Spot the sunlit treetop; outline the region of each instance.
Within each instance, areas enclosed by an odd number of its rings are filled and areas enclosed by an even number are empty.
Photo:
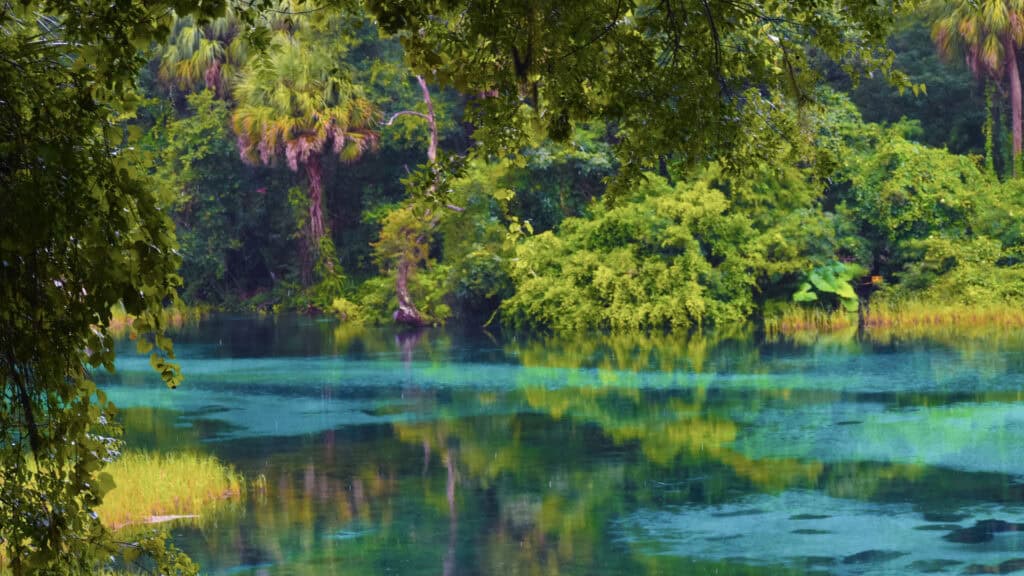
[[[599,119],[609,123],[626,181],[664,156],[688,164],[723,158],[744,162],[778,153],[774,142],[800,138],[800,126],[787,117],[794,104],[809,104],[815,79],[806,58],[811,50],[829,56],[854,75],[878,70],[899,85],[912,88],[903,76],[891,70],[892,56],[883,43],[896,15],[910,6],[908,1],[820,0],[749,2],[726,0],[590,0],[575,2],[556,0],[486,2],[475,0],[367,0],[368,7],[384,31],[399,36],[414,69],[433,81],[452,86],[476,99],[473,119],[479,140],[488,153],[512,153],[537,136],[566,140],[577,122]]]

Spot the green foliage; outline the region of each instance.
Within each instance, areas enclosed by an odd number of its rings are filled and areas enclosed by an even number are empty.
[[[969,303],[1014,301],[1020,292],[1018,267],[1020,263],[1022,198],[1021,185],[1013,180],[1001,184],[982,164],[981,158],[956,155],[907,140],[906,136],[916,126],[903,123],[888,127],[861,123],[857,114],[838,101],[831,109],[833,130],[822,137],[823,146],[835,150],[838,167],[833,185],[827,193],[829,203],[835,203],[838,256],[851,259],[886,279],[885,297]]]
[[[237,299],[271,287],[277,278],[286,278],[297,268],[290,263],[295,243],[293,238],[295,226],[282,191],[290,185],[288,173],[244,166],[239,158],[229,126],[230,114],[227,103],[216,99],[213,91],[205,90],[187,96],[190,113],[173,119],[171,111],[164,110],[157,123],[147,134],[141,145],[152,152],[158,163],[153,180],[164,203],[172,207],[182,256],[183,298],[192,303],[200,301],[223,306],[237,306]]]
[[[578,126],[567,141],[560,143],[546,141],[522,151],[520,162],[511,166],[495,185],[516,191],[514,197],[508,200],[508,211],[522,221],[528,221],[537,233],[553,229],[566,217],[582,216],[591,202],[604,194],[605,179],[613,175],[616,167],[610,145],[603,140],[604,125]]]
[[[957,155],[910,141],[905,136],[915,125],[902,123],[889,127],[862,123],[856,113],[843,108],[840,102],[839,115],[832,112],[831,130],[822,136],[822,146],[833,150],[837,166],[832,185],[827,192],[828,202],[836,205],[838,240],[841,255],[867,267],[872,273],[891,278],[900,271],[912,256],[908,251],[910,242],[938,233],[960,236],[968,235],[970,217],[982,203],[981,198],[995,198],[994,187],[999,184],[983,173],[976,158]]]
[[[660,155],[673,155],[690,166],[718,156],[737,166],[773,158],[777,141],[804,141],[798,125],[786,118],[792,110],[778,104],[784,95],[805,102],[814,77],[806,63],[804,42],[844,64],[847,69],[877,69],[904,86],[906,77],[891,71],[892,57],[880,44],[904,2],[813,2],[765,4],[751,11],[747,5],[721,1],[648,2],[624,3],[611,0],[591,0],[568,5],[560,1],[488,3],[372,0],[368,7],[384,31],[399,36],[415,71],[466,93],[483,95],[468,112],[477,128],[474,136],[488,152],[516,153],[539,134],[560,142],[572,134],[572,126],[598,119],[616,127],[615,151],[621,167],[615,179],[624,185],[654,166]]]
[[[178,230],[184,256],[182,274],[186,282],[186,296],[191,300],[199,298],[209,301],[219,301],[219,287],[227,272],[227,249],[238,249],[239,240],[228,224],[236,217],[228,208],[241,208],[236,204],[221,202],[238,194],[236,181],[223,171],[223,159],[235,155],[226,130],[229,113],[225,104],[212,99],[214,93],[205,90],[188,98],[195,115],[169,123],[159,142],[161,164],[154,178],[163,188],[165,203],[175,206],[178,216]]]
[[[159,3],[123,2],[116,5],[79,0],[9,5],[0,14],[0,181],[4,199],[0,219],[0,481],[0,532],[7,567],[14,573],[92,574],[108,562],[111,555],[141,548],[157,556],[159,570],[178,573],[195,571],[168,555],[161,541],[116,544],[93,514],[111,484],[101,470],[119,451],[111,405],[89,377],[91,369],[113,369],[114,343],[109,330],[112,306],[120,301],[142,337],[140,347],[152,349],[151,364],[171,388],[182,381],[170,341],[162,333],[167,324],[163,306],[174,299],[179,261],[172,222],[145,175],[146,155],[132,149],[134,133],[122,120],[132,117],[137,101],[131,91],[141,58],[136,50],[165,33],[170,6]],[[201,18],[223,7],[216,2],[203,5]],[[175,6],[186,12],[199,6],[181,1]]]
[[[793,295],[793,301],[803,303],[819,301],[819,294],[831,294],[838,298],[844,309],[848,312],[857,312],[859,308],[859,299],[850,282],[867,273],[865,269],[858,265],[835,261],[811,270],[807,275],[807,280],[801,283],[798,289]]]
[[[941,60],[930,35],[931,17],[923,11],[903,19],[887,42],[895,54],[894,67],[905,72],[913,83],[927,86],[926,93],[917,94],[891,86],[883,77],[864,77],[854,86],[847,75],[835,73],[830,80],[830,85],[837,90],[848,92],[851,100],[856,104],[866,121],[874,123],[896,123],[905,118],[917,121],[922,129],[913,139],[931,147],[948,149],[957,154],[982,154],[986,144],[982,131],[983,124],[992,119],[985,110],[985,91],[979,89],[978,84],[959,57]]]
[[[755,310],[763,290],[769,286],[788,283],[811,263],[817,246],[828,245],[829,232],[815,204],[813,189],[799,176],[762,167],[758,179],[745,182],[723,178],[714,168],[692,181],[671,186],[661,177],[649,173],[630,201],[614,208],[594,204],[589,219],[567,218],[558,233],[544,232],[518,245],[510,269],[517,293],[502,304],[504,321],[516,327],[548,327],[557,331],[674,329],[745,321]],[[755,193],[762,188],[774,190],[770,197]]]
[[[957,303],[976,306],[997,303],[1019,305],[1024,302],[1024,266],[1019,261],[1019,248],[1011,252],[1005,249],[999,240],[979,235],[968,240],[934,237],[915,242],[914,247],[921,251],[920,259],[910,262],[902,275],[901,285],[890,297],[909,294],[919,295],[932,302]],[[1018,257],[1011,260],[1011,254]]]
[[[343,297],[333,299],[330,309],[331,313],[344,323],[357,325],[362,324],[365,320],[365,312],[361,306]]]

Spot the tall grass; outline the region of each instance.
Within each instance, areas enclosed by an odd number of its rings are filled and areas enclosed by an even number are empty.
[[[231,467],[220,462],[215,457],[190,453],[164,454],[130,451],[125,453],[116,461],[106,466],[102,471],[111,475],[116,486],[105,495],[103,503],[96,511],[103,525],[112,530],[127,529],[134,526],[186,517],[200,516],[238,501],[244,493],[243,477]],[[9,575],[8,561],[4,544],[0,541],[0,576]]]
[[[863,313],[863,327],[866,334],[872,337],[886,337],[895,336],[907,338],[930,336],[940,331],[991,331],[995,329],[1024,328],[1024,308],[1005,303],[998,303],[986,305],[970,305],[955,303],[941,303],[913,300],[873,302]],[[858,314],[851,314],[840,310],[828,311],[818,307],[803,307],[793,306],[764,321],[767,334],[792,334],[804,332],[829,332],[844,331],[859,326]]]
[[[858,325],[858,318],[856,314],[851,314],[841,310],[830,311],[819,307],[810,307],[792,306],[785,309],[773,316],[764,318],[764,328],[769,335],[780,334],[789,334],[808,331],[817,331],[826,332],[844,330]]]
[[[144,452],[128,452],[103,470],[113,477],[115,488],[108,492],[97,512],[104,525],[114,530],[130,525],[160,521],[168,517],[197,515],[221,505],[226,501],[242,497],[243,478],[232,468],[221,463],[216,458],[191,453],[163,454]]]

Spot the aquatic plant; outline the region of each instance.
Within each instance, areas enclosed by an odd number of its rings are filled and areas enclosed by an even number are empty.
[[[812,308],[792,306],[764,319],[764,328],[768,335],[786,334],[790,335],[802,332],[809,332],[817,334],[845,331],[862,325],[864,334],[871,339],[906,338],[930,337],[942,332],[954,329],[961,333],[978,330],[990,336],[995,328],[1024,328],[1024,311],[1018,306],[1001,302],[994,302],[989,304],[949,302],[917,298],[899,299],[881,299],[873,303],[863,311],[862,319],[841,309],[829,310],[820,307]]]
[[[803,303],[819,301],[819,294],[831,294],[838,298],[841,305],[848,312],[856,312],[859,308],[859,300],[851,283],[856,278],[863,275],[867,272],[865,268],[856,264],[834,261],[828,264],[815,268],[807,274],[807,278],[793,295],[793,301]]]

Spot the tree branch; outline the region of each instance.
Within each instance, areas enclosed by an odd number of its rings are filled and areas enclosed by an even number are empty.
[[[420,112],[409,110],[404,110],[393,114],[387,121],[383,123],[383,126],[391,126],[396,119],[401,116],[405,115],[409,115],[418,117],[429,121],[428,115]]]

